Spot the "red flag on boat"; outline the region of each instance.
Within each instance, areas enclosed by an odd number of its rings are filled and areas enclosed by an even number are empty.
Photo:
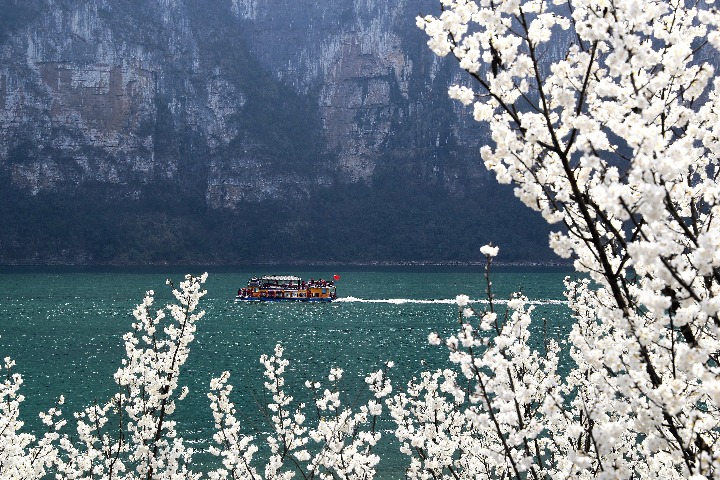
[[[336,281],[340,280],[340,276],[336,274],[334,276],[333,274],[333,279]]]

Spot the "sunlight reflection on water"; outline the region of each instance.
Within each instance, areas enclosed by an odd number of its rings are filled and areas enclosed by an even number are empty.
[[[211,273],[207,285],[208,295],[201,301],[207,313],[199,323],[196,340],[180,381],[191,388],[190,396],[177,409],[180,434],[200,447],[211,436],[212,420],[206,395],[211,377],[230,370],[233,396],[248,434],[267,431],[258,405],[268,400],[262,384],[264,378],[258,358],[264,353],[271,353],[276,343],[282,343],[289,361],[287,388],[299,400],[310,400],[302,384],[306,378],[324,380],[333,365],[345,369],[343,388],[351,399],[365,394],[364,375],[380,368],[384,360],[393,360],[397,366],[390,372],[397,388],[422,370],[448,366],[445,350],[427,345],[427,335],[432,331],[448,334],[455,331],[457,318],[456,294],[469,294],[483,308],[484,281],[478,272],[419,272],[410,270],[386,272],[344,272],[338,285],[339,301],[329,304],[280,303],[260,304],[234,303],[234,294],[255,272]],[[148,289],[155,289],[158,307],[171,300],[164,279],[182,277],[161,272],[145,273],[89,272],[63,273],[0,273],[0,355],[13,357],[24,378],[24,418],[30,428],[38,428],[37,412],[49,408],[61,393],[67,397],[66,411],[104,400],[114,391],[113,375],[124,352],[121,336],[130,328],[132,310]],[[493,288],[501,306],[513,291],[521,289],[535,307],[538,328],[542,328],[542,317],[547,317],[551,336],[564,337],[570,325],[562,297],[563,272],[528,272],[495,273]],[[389,478],[397,477],[405,461],[394,449],[378,468]],[[295,272],[306,278],[336,273]],[[386,419],[380,428],[390,431],[392,424]]]

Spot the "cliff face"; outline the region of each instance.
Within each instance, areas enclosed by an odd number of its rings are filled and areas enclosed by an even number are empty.
[[[0,0],[0,10],[10,13],[0,23],[0,187],[10,192],[13,200],[1,213],[11,221],[0,239],[0,260],[7,262],[132,262],[133,254],[151,261],[175,261],[161,253],[174,246],[184,252],[180,259],[215,262],[298,258],[298,252],[269,252],[266,258],[228,258],[232,251],[256,255],[241,245],[272,233],[303,236],[312,248],[302,260],[379,259],[427,259],[453,255],[436,246],[444,226],[457,225],[455,207],[413,213],[413,209],[456,201],[469,209],[506,192],[491,189],[476,156],[483,134],[445,97],[453,65],[434,58],[414,25],[415,14],[435,8],[433,1],[331,0],[320,2],[305,0],[193,0]],[[69,214],[56,230],[70,229],[71,233],[43,233],[36,242],[22,242],[28,232],[50,228],[41,220],[51,210],[48,203],[68,204],[93,220],[111,213],[121,219],[102,228],[101,241],[112,246],[100,252],[82,229],[71,231],[79,219]],[[439,229],[433,236],[399,251],[379,244],[386,235],[372,230],[377,223],[419,229],[422,225],[407,218],[422,215]],[[138,228],[141,208],[156,224],[159,217],[181,227],[173,236],[170,247],[151,249],[140,239],[131,240],[124,228]],[[343,252],[338,243],[347,237],[378,246],[374,253]],[[341,235],[322,228],[342,204],[348,216],[335,224]],[[427,206],[406,199],[431,191]],[[318,253],[330,237],[335,247]]]
[[[333,154],[332,167],[346,181],[371,180],[377,167],[385,163],[412,163],[420,175],[433,178],[450,187],[458,173],[477,175],[476,148],[482,139],[477,133],[461,137],[455,126],[467,129],[467,117],[458,113],[445,97],[454,65],[438,59],[428,51],[425,35],[414,26],[414,17],[424,11],[434,11],[438,5],[432,0],[395,2],[332,0],[327,2],[291,1],[273,2],[272,6],[256,1],[235,2],[233,10],[240,20],[244,37],[264,66],[281,81],[290,85],[301,94],[316,95],[327,151]],[[451,157],[468,159],[452,166],[446,176],[446,161]]]

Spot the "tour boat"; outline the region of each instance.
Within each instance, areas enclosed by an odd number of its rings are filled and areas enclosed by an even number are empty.
[[[249,280],[246,287],[238,290],[236,301],[257,301],[261,302],[284,301],[319,302],[331,302],[337,298],[334,282],[321,279],[312,279],[306,281],[296,276],[264,276],[259,278],[255,276]],[[339,275],[334,275],[333,280],[339,280]]]

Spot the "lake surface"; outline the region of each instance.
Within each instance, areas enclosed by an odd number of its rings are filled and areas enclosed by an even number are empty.
[[[449,366],[446,349],[427,345],[427,335],[434,330],[448,335],[456,330],[458,310],[454,300],[457,294],[468,294],[472,300],[483,300],[485,289],[482,268],[333,268],[300,269],[264,267],[210,270],[202,305],[207,314],[198,324],[198,332],[179,384],[190,386],[191,393],[179,406],[175,418],[182,436],[202,450],[204,439],[211,438],[212,420],[206,395],[211,378],[228,369],[234,389],[232,398],[249,435],[267,431],[259,406],[267,403],[259,357],[264,353],[271,354],[276,343],[282,344],[291,363],[287,376],[287,391],[302,399],[305,379],[326,379],[331,366],[345,369],[343,386],[350,399],[365,393],[364,376],[391,359],[397,366],[390,371],[396,390],[420,371]],[[76,271],[27,268],[0,268],[0,355],[12,357],[25,382],[21,392],[26,396],[22,416],[31,430],[38,427],[37,413],[50,407],[61,393],[67,398],[66,414],[96,401],[103,403],[116,389],[112,378],[124,353],[122,335],[130,329],[133,308],[141,302],[146,290],[155,290],[158,306],[172,300],[165,279],[181,280],[184,272],[198,274],[203,272],[195,267],[179,271],[175,269],[96,271]],[[566,269],[494,269],[493,284],[497,300],[507,299],[513,291],[522,291],[535,306],[534,327],[541,332],[545,317],[549,334],[564,339],[571,325],[562,294],[564,276],[572,274]],[[290,274],[310,278],[329,278],[338,273],[338,301],[330,304],[277,303],[254,304],[234,303],[234,295],[250,276],[266,274]],[[378,478],[401,478],[405,460],[390,444],[388,453],[383,453]],[[386,419],[382,428],[387,431],[394,425]]]

